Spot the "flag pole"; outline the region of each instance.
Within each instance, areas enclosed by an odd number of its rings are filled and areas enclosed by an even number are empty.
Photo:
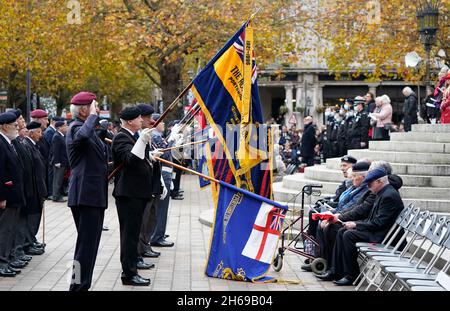
[[[177,168],[186,172],[194,174],[208,180],[216,183],[220,183],[220,181],[219,180],[204,174],[198,172],[194,170],[189,169],[185,167],[166,160],[158,157],[155,157],[155,159],[163,163],[175,167],[173,168]]]

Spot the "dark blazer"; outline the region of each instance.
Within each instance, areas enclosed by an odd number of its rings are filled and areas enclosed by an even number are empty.
[[[27,213],[32,214],[40,212],[41,206],[40,201],[47,197],[47,190],[46,181],[47,175],[46,164],[44,158],[40,152],[38,146],[34,144],[27,138],[23,139],[23,144],[26,148],[28,152],[31,159],[31,165],[32,171],[31,175],[32,181],[32,186],[25,186],[25,193],[27,201]]]
[[[116,136],[114,137],[112,145],[112,151],[114,166],[115,168],[123,164],[123,168],[115,175],[113,195],[115,197],[131,197],[145,199],[152,199],[154,182],[159,182],[159,179],[154,181],[153,178],[153,166],[149,158],[148,152],[150,151],[148,145],[145,154],[145,158],[141,159],[130,152],[136,142],[136,140],[127,130],[122,128]]]
[[[301,139],[301,144],[300,148],[302,157],[313,157],[314,155],[314,148],[316,144],[315,129],[313,124],[312,123],[305,126],[304,132]]]
[[[68,130],[66,138],[66,145],[71,173],[71,177],[69,182],[68,207],[83,206],[87,206],[103,208],[107,208],[108,188],[108,182],[107,178],[108,170],[108,152],[105,145],[95,133],[95,127],[100,117],[91,114],[85,121],[78,119],[72,122]]]
[[[51,164],[53,165],[57,163],[60,163],[62,167],[68,167],[69,163],[67,154],[65,137],[60,133],[56,131],[53,137],[51,146],[52,154],[53,155]]]
[[[340,214],[339,219],[344,222],[349,221],[355,221],[362,220],[366,219],[369,215],[375,201],[376,195],[369,190],[367,190],[363,195],[357,202],[357,203]]]
[[[37,143],[37,145],[45,161],[45,164],[47,167],[50,162],[52,160],[50,159],[51,155],[50,145],[44,137],[42,137]]]
[[[365,231],[371,233],[370,241],[374,242],[378,242],[383,239],[390,228],[394,223],[396,219],[404,207],[402,200],[399,193],[392,185],[388,184],[377,194],[374,205],[367,219],[355,222],[357,223],[356,230]]]
[[[0,134],[0,201],[6,200],[7,208],[13,206],[25,206],[24,187],[23,176],[24,172],[18,154],[14,150],[6,139]]]
[[[50,148],[52,144],[52,140],[55,133],[57,132],[53,127],[49,126],[48,126],[46,130],[44,131],[43,136],[47,143]]]

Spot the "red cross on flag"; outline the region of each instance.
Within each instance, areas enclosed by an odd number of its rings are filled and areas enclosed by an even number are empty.
[[[285,210],[273,206],[266,203],[262,203],[254,224],[251,234],[242,253],[245,256],[271,265],[272,260],[277,244],[281,229],[283,219],[285,218]]]

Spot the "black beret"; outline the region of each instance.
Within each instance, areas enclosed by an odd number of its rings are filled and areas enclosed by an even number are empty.
[[[141,111],[141,115],[144,116],[149,116],[153,114],[155,110],[154,110],[153,106],[152,106],[148,104],[141,104],[137,105]]]
[[[140,116],[142,112],[141,111],[139,107],[135,106],[130,106],[123,109],[120,114],[120,118],[124,120],[133,120]]]
[[[66,124],[66,122],[64,121],[57,121],[55,124],[55,128],[61,127],[62,126]]]
[[[41,123],[33,121],[29,123],[26,127],[28,130],[32,130],[36,129],[41,128]]]
[[[57,122],[60,121],[65,121],[65,118],[56,116],[52,118],[52,120]]]
[[[353,173],[354,172],[364,172],[369,170],[370,164],[369,162],[365,161],[360,161],[358,162],[352,166]]]
[[[341,158],[341,162],[345,162],[348,163],[353,164],[357,163],[357,159],[354,158],[354,157],[346,155],[347,156],[345,156]]]
[[[20,108],[16,108],[14,111],[14,112],[18,119],[22,114],[22,110]]]
[[[18,117],[16,116],[15,112],[9,111],[1,114],[0,115],[0,125],[13,123],[14,122],[16,121]]]

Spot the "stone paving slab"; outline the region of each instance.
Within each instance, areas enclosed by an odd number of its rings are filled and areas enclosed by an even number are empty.
[[[109,231],[103,231],[93,277],[92,290],[97,291],[293,291],[343,291],[353,290],[355,287],[338,287],[329,282],[321,282],[309,273],[301,271],[302,258],[292,253],[287,253],[284,259],[283,267],[280,272],[270,271],[269,275],[289,280],[299,280],[301,284],[255,284],[209,278],[203,274],[208,252],[211,228],[200,223],[199,218],[201,213],[213,208],[211,192],[209,188],[200,190],[197,177],[183,174],[181,186],[184,191],[185,200],[171,200],[167,229],[168,239],[175,242],[175,246],[171,248],[154,248],[161,252],[160,258],[145,260],[156,264],[155,270],[140,270],[140,274],[151,279],[152,284],[148,287],[122,286],[120,279],[121,268],[120,264],[119,225],[114,200],[111,195],[112,185],[110,189],[109,207],[105,214],[105,225],[109,226]],[[46,253],[40,256],[35,256],[26,268],[16,278],[0,278],[0,291],[64,291],[68,289],[76,236],[76,231],[70,211],[66,204],[45,201],[45,233]],[[37,240],[42,241],[44,232],[41,225]]]

